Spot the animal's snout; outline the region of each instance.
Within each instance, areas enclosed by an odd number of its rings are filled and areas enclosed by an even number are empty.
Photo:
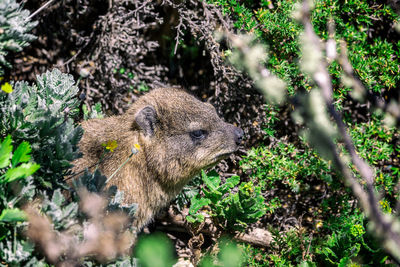
[[[234,138],[236,145],[240,145],[242,141],[244,134],[243,130],[241,128],[235,127],[234,130]]]

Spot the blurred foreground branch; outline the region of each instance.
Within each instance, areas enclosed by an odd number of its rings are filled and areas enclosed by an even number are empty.
[[[240,69],[244,70],[247,72],[254,82],[256,87],[259,88],[266,97],[267,101],[277,104],[283,103],[286,96],[286,92],[285,90],[286,86],[285,82],[278,78],[262,65],[267,59],[267,55],[265,47],[260,44],[251,44],[253,41],[253,37],[249,35],[245,36],[237,36],[226,30],[225,29],[224,35],[227,39],[237,51],[233,53],[230,59],[231,63]]]
[[[305,31],[300,35],[301,51],[300,68],[317,86],[309,92],[299,93],[296,98],[301,101],[296,111],[307,127],[306,135],[309,143],[313,145],[321,155],[333,162],[339,172],[343,175],[345,183],[351,188],[367,218],[371,221],[369,230],[381,239],[384,247],[392,256],[395,261],[400,264],[400,224],[393,216],[384,213],[379,204],[379,199],[374,188],[375,178],[375,172],[358,154],[340,113],[336,110],[334,105],[332,81],[328,69],[329,64],[337,59],[354,88],[353,95],[363,97],[369,93],[364,86],[354,75],[353,69],[347,57],[344,44],[338,59],[333,23],[328,24],[329,40],[323,42],[316,34],[311,23],[310,12],[313,1],[305,0],[293,13],[293,17],[303,25]],[[255,84],[264,94],[268,101],[282,103],[284,96],[284,82],[273,75],[264,66],[266,56],[263,47],[258,44],[254,45],[251,37],[241,37],[225,32],[225,37],[231,42],[235,50],[231,57],[231,62],[237,67],[246,71],[253,80]],[[399,121],[399,105],[393,103],[389,105],[378,99],[372,103]],[[341,154],[334,140],[340,140],[349,154],[349,159]],[[354,174],[351,168],[352,163],[359,175]]]
[[[86,189],[79,192],[80,198],[80,210],[87,216],[88,220],[81,224],[75,223],[62,231],[56,230],[54,225],[49,218],[40,214],[38,208],[33,206],[29,206],[25,209],[29,221],[29,225],[26,233],[30,240],[36,244],[37,248],[41,250],[49,263],[59,266],[77,266],[86,258],[90,257],[100,262],[106,262],[121,256],[129,254],[132,245],[135,239],[134,235],[128,230],[130,225],[128,216],[119,212],[108,213],[106,210],[107,204],[106,199],[97,194],[88,192]]]
[[[324,149],[325,152],[330,150],[333,161],[343,176],[347,185],[351,187],[352,191],[359,201],[362,209],[373,224],[371,229],[378,237],[382,238],[383,243],[388,252],[394,257],[397,262],[400,262],[400,241],[399,226],[395,219],[384,213],[379,205],[379,199],[376,194],[374,187],[375,175],[373,170],[357,153],[351,138],[339,112],[335,108],[333,102],[333,91],[331,79],[327,70],[328,64],[323,54],[322,41],[315,33],[312,26],[310,18],[310,1],[304,0],[302,6],[298,19],[304,25],[303,53],[308,48],[304,48],[304,46],[311,46],[317,56],[312,58],[307,61],[304,58],[309,56],[303,54],[303,64],[315,65],[315,68],[308,68],[302,64],[303,69],[307,69],[308,73],[320,90],[326,109],[333,118],[338,131],[339,138],[344,142],[345,149],[347,150],[353,163],[361,177],[361,182],[350,169],[349,165],[340,155],[332,138],[325,138],[326,142],[325,144],[329,149]],[[314,138],[318,135],[323,136],[328,136],[322,127],[315,126],[311,126],[309,130],[314,130],[318,132],[313,134]],[[348,64],[348,60],[342,52],[341,58],[344,63],[344,68],[347,74],[351,74]],[[354,90],[367,92],[361,82],[354,83]],[[334,40],[328,40],[325,54],[329,55],[328,44]],[[318,121],[312,121],[308,124],[316,124]],[[366,190],[362,186],[365,182]],[[317,148],[322,143],[318,142]],[[315,142],[311,138],[310,142]],[[311,107],[305,107],[306,109]]]
[[[349,79],[350,84],[354,90],[351,94],[354,98],[361,101],[367,98],[375,107],[380,109],[386,113],[386,119],[390,124],[394,124],[396,127],[400,127],[400,108],[398,104],[394,101],[389,102],[385,101],[382,96],[377,96],[366,89],[362,83],[355,75],[354,70],[348,58],[347,52],[347,48],[346,44],[343,40],[340,44],[340,49],[339,62],[346,76],[345,77]],[[400,99],[397,100],[400,101]]]

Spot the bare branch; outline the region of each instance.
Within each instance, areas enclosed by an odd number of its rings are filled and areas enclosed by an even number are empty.
[[[379,200],[374,191],[374,171],[365,161],[361,159],[357,153],[350,136],[340,114],[335,108],[333,104],[333,90],[330,76],[327,70],[327,62],[321,58],[317,68],[314,73],[310,73],[315,82],[321,90],[328,111],[333,118],[337,126],[340,136],[344,143],[346,150],[349,152],[352,162],[357,169],[361,177],[366,183],[366,192],[347,165],[340,156],[332,140],[328,145],[333,154],[335,163],[343,175],[347,184],[351,187],[355,196],[359,199],[361,206],[369,219],[373,222],[378,235],[383,237],[386,248],[398,262],[400,259],[400,235],[395,231],[393,221],[384,214],[379,206]],[[304,27],[306,37],[320,53],[322,52],[320,47],[321,41],[314,31],[311,23],[309,1],[305,0],[302,6],[302,15],[300,20]],[[352,68],[349,62],[345,61],[345,71],[352,74]],[[361,83],[358,83],[359,89],[363,88]]]

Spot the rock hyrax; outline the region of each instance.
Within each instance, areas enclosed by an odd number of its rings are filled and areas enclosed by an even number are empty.
[[[141,97],[135,102],[125,114],[101,119],[94,119],[83,122],[84,134],[79,145],[80,149],[83,153],[83,157],[74,162],[74,171],[78,172],[90,166],[95,166],[104,151],[102,144],[112,140],[116,141],[118,145],[114,152],[109,152],[98,168],[108,177],[129,157],[135,144],[140,144],[139,152],[131,157],[127,163],[116,174],[110,181],[108,185],[115,185],[120,190],[124,191],[126,203],[138,203],[138,208],[134,225],[139,229],[146,225],[160,209],[166,206],[181,190],[186,183],[202,169],[212,166],[238,149],[243,133],[241,129],[225,122],[219,117],[211,104],[201,102],[194,97],[181,90],[170,88],[161,88],[152,91]]]

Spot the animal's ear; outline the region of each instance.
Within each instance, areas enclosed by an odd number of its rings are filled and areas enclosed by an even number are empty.
[[[135,116],[135,121],[139,128],[144,132],[146,136],[153,136],[157,121],[157,115],[156,111],[153,106],[145,106],[145,107],[138,111]]]

